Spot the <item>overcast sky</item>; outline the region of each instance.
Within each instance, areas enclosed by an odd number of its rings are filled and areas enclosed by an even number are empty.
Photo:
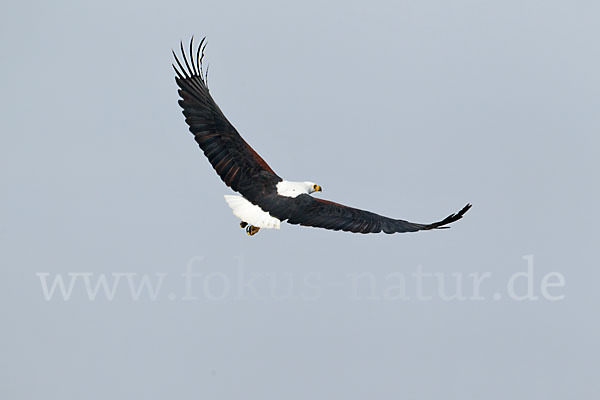
[[[600,91],[600,4],[592,1],[426,1],[378,2],[203,2],[103,1],[85,5],[74,2],[6,2],[1,6],[0,43],[1,166],[0,227],[0,344],[0,397],[10,399],[165,399],[352,399],[379,398],[592,399],[598,397],[598,242]],[[472,202],[473,209],[449,230],[393,235],[356,235],[287,225],[248,238],[222,197],[232,192],[219,180],[189,133],[178,104],[170,51],[192,35],[208,37],[209,86],[216,102],[244,137],[285,179],[314,181],[324,187],[320,197],[414,222],[432,222]],[[103,276],[114,290],[111,297],[101,286],[92,300],[89,293]],[[65,299],[56,282],[56,278],[73,287]]]

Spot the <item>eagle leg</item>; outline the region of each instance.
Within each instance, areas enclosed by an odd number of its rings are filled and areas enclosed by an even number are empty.
[[[247,228],[245,227],[249,224],[247,222],[241,221],[240,223],[240,227],[243,228]]]
[[[256,227],[252,225],[248,225],[246,228],[246,233],[251,236],[255,235],[261,229],[258,227]]]

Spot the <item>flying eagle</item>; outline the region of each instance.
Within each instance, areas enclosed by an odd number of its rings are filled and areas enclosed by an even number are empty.
[[[205,37],[198,46],[194,57],[193,36],[189,46],[189,62],[181,42],[183,65],[173,51],[177,67],[173,63],[180,97],[179,103],[181,107],[190,131],[217,173],[226,185],[243,196],[225,195],[225,199],[236,217],[241,219],[240,226],[246,229],[247,234],[252,236],[262,228],[279,229],[281,221],[286,221],[291,224],[360,233],[378,233],[382,231],[388,234],[399,232],[411,232],[444,228],[461,218],[472,207],[469,203],[457,213],[451,215],[440,221],[428,224],[414,223],[399,219],[394,219],[329,201],[311,197],[312,193],[321,192],[322,188],[318,184],[307,181],[299,182],[287,181],[278,176],[254,149],[250,147],[224,115],[209,93],[206,79],[208,70],[203,74],[202,62],[206,44]]]

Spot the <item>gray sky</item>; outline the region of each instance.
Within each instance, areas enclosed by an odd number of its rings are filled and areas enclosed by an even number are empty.
[[[14,399],[198,398],[202,399],[527,398],[597,398],[598,320],[598,155],[600,120],[600,54],[598,48],[600,5],[591,1],[439,1],[375,2],[191,2],[105,1],[86,5],[52,2],[2,4],[0,102],[2,107],[0,263],[1,358],[0,397]],[[315,181],[324,187],[321,197],[416,222],[432,222],[473,202],[473,209],[447,231],[367,236],[282,225],[281,231],[263,231],[251,238],[244,234],[222,197],[228,192],[193,141],[179,109],[170,50],[191,36],[208,36],[209,85],[216,101],[247,141],[286,179]],[[120,282],[111,301],[102,291],[90,301],[84,279],[95,285],[100,276]],[[57,290],[47,301],[43,287],[58,276],[75,286],[66,301]],[[136,301],[128,288],[146,275],[152,284],[162,282],[155,299],[143,290]],[[448,295],[458,291],[457,275],[465,300],[449,300],[440,294],[440,279]],[[526,293],[528,265],[535,300],[515,300]],[[486,275],[476,297],[472,274]],[[186,268],[200,275],[185,279]]]

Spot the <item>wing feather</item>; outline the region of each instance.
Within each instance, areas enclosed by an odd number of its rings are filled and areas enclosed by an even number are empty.
[[[442,220],[427,224],[415,223],[399,219],[394,219],[376,214],[371,212],[350,207],[337,203],[312,197],[308,195],[300,195],[296,199],[293,215],[289,216],[288,222],[292,224],[358,233],[378,233],[382,231],[388,234],[396,233],[448,228],[448,225],[462,218],[465,213],[472,207],[469,203],[458,212],[450,215]]]
[[[202,60],[204,56],[205,38],[199,45],[194,60],[193,43],[193,37],[189,47],[189,60],[182,42],[180,46],[183,64],[173,51],[176,63],[173,67],[176,73],[176,82],[179,87],[179,94],[181,98],[179,102],[190,131],[217,173],[226,184],[249,198],[257,197],[261,193],[265,193],[265,185],[274,187],[281,179],[255,150],[250,147],[226,118],[210,94],[205,79],[202,75]]]

